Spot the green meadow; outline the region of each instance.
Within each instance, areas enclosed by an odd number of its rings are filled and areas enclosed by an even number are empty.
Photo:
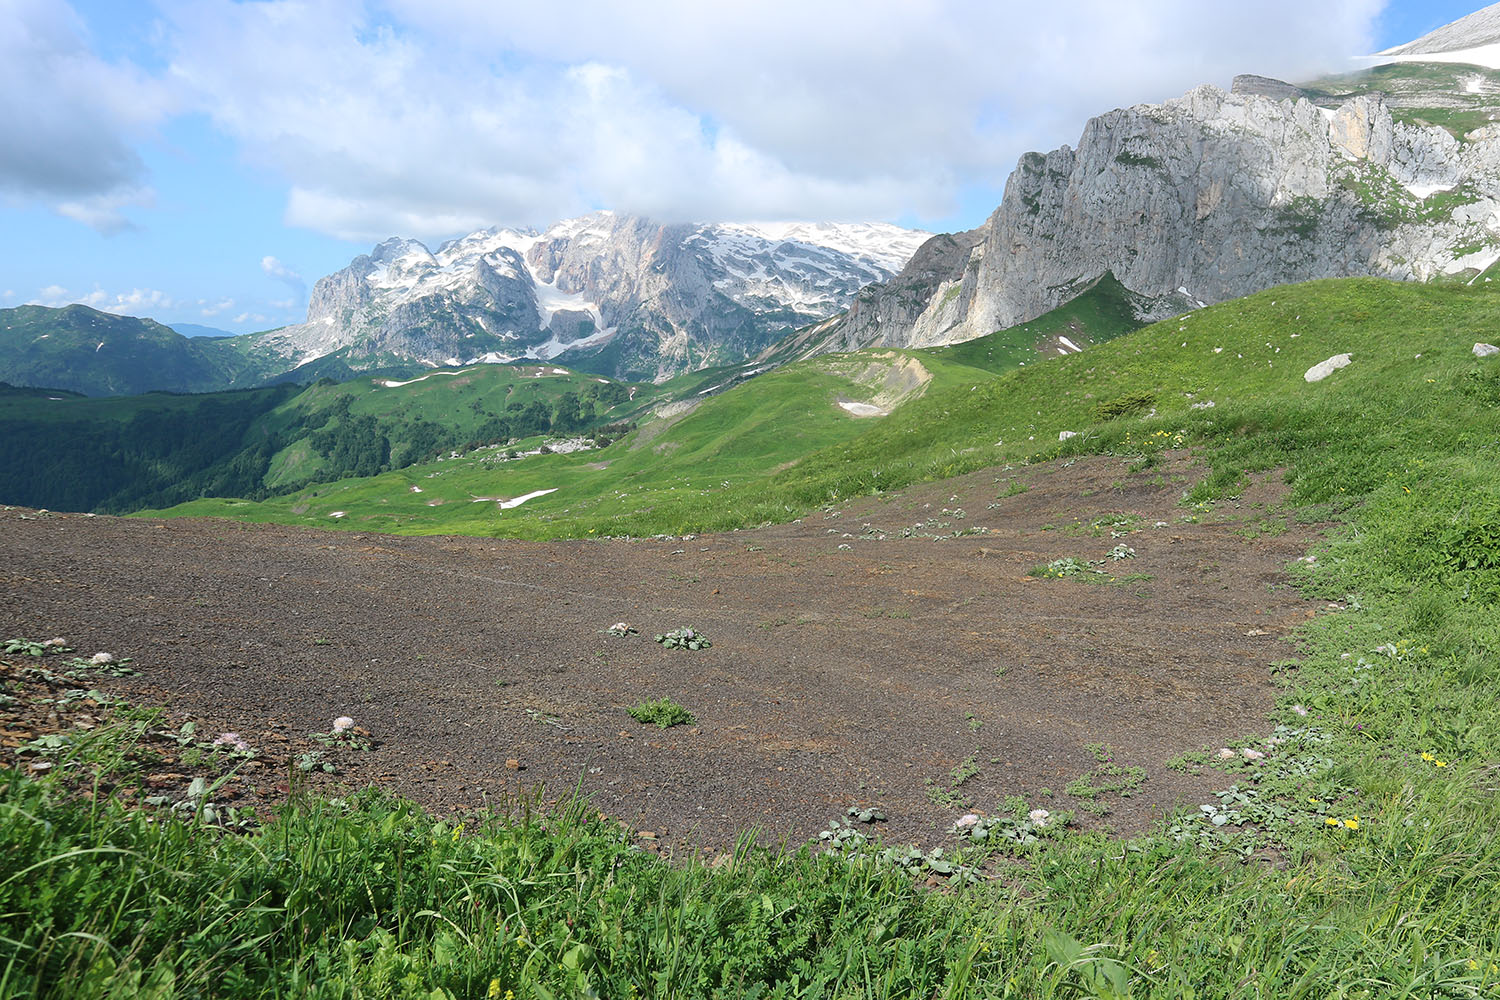
[[[1472,344],[1500,340],[1500,295],[1472,286],[1333,280],[1276,289],[1104,340],[1079,354],[1024,365],[961,363],[954,352],[877,352],[815,359],[766,374],[639,427],[604,449],[491,461],[501,449],[318,486],[266,501],[200,500],[161,512],[384,531],[459,532],[534,538],[698,532],[790,519],[819,505],[985,468],[1106,453],[1149,470],[1167,449],[1190,450],[1206,474],[1182,499],[1194,512],[1236,495],[1252,472],[1272,472],[1290,483],[1285,518],[1336,525],[1290,573],[1293,584],[1329,608],[1298,630],[1295,655],[1266,667],[1283,691],[1260,739],[1173,762],[1220,772],[1219,795],[1130,841],[1027,822],[1034,801],[985,804],[1010,822],[982,844],[956,837],[940,856],[846,835],[831,850],[745,841],[717,866],[662,860],[633,848],[629,832],[579,803],[542,815],[522,801],[458,825],[371,792],[334,802],[301,795],[256,827],[230,832],[194,815],[174,819],[77,794],[99,780],[131,780],[120,761],[146,723],[129,716],[47,750],[57,765],[41,777],[0,773],[0,995],[64,997],[854,998],[1127,997],[1500,997],[1500,571],[1500,357],[1475,358]],[[902,397],[885,379],[914,360],[931,378]],[[1312,365],[1348,352],[1352,363],[1319,383],[1302,378]],[[889,415],[853,418],[839,402],[881,406]],[[545,489],[557,491],[507,510],[494,501]]]

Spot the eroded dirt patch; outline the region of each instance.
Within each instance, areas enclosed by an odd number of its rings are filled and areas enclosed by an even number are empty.
[[[1235,506],[1193,514],[1177,504],[1193,472],[1180,463],[1132,475],[1118,459],[1097,458],[1007,471],[993,470],[816,513],[791,526],[671,540],[528,543],[457,537],[407,538],[199,520],[154,521],[0,510],[0,633],[67,637],[77,646],[131,656],[140,676],[115,680],[115,692],[246,733],[316,733],[346,713],[374,735],[375,750],[348,756],[334,782],[381,784],[439,809],[474,807],[543,782],[556,795],[580,786],[600,808],[665,842],[723,845],[748,826],[799,843],[856,803],[880,806],[886,838],[936,843],[966,806],[996,812],[1009,794],[1054,811],[1081,807],[1063,789],[1097,764],[1089,744],[1111,745],[1116,761],[1145,768],[1146,780],[1131,797],[1105,796],[1110,813],[1080,820],[1139,830],[1178,801],[1203,801],[1214,775],[1187,776],[1164,766],[1175,755],[1262,732],[1275,694],[1266,666],[1292,652],[1282,638],[1314,610],[1285,585],[1284,566],[1307,549],[1312,529],[1276,521],[1274,486],[1260,485]],[[625,707],[665,695],[692,710],[697,724],[664,730],[634,722]],[[1069,556],[1106,570],[1085,578],[1033,579],[1030,569]],[[708,633],[711,649],[664,650],[650,636],[684,625]],[[603,631],[622,620],[643,634],[617,638]],[[1134,556],[1106,559],[1122,543]]]

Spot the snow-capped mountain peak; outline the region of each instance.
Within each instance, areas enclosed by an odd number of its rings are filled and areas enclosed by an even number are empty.
[[[688,368],[741,360],[797,326],[829,317],[847,306],[861,287],[896,274],[929,234],[880,223],[759,223],[667,225],[605,211],[559,222],[542,231],[487,228],[442,243],[434,253],[419,241],[392,237],[315,285],[306,323],[265,334],[265,346],[298,365],[337,351],[352,364],[374,365],[402,360],[440,364],[585,357],[613,342],[611,374],[661,378]]]

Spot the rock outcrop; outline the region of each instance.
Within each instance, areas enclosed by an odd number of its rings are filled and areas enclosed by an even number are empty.
[[[281,358],[288,369],[335,353],[353,368],[413,361],[432,365],[555,359],[630,378],[661,378],[707,365],[741,361],[792,330],[845,310],[861,287],[893,276],[929,234],[878,224],[663,225],[641,218],[603,212],[557,224],[543,233],[488,229],[445,244],[433,253],[416,240],[390,239],[314,285],[306,322],[256,336],[249,352],[262,359]]]
[[[1010,177],[1000,206],[978,233],[961,234],[940,253],[919,253],[897,279],[862,292],[854,308],[820,327],[805,353],[870,345],[917,346],[965,341],[1032,319],[1070,299],[1109,271],[1134,294],[1142,319],[1156,319],[1285,283],[1324,277],[1366,275],[1418,280],[1477,274],[1500,258],[1500,126],[1480,127],[1461,138],[1406,111],[1397,119],[1379,94],[1363,94],[1324,108],[1305,98],[1279,99],[1203,86],[1173,101],[1118,110],[1089,121],[1077,146],[1024,155]]]

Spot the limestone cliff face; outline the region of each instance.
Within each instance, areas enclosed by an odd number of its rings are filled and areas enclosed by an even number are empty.
[[[644,218],[602,212],[556,224],[543,233],[487,229],[444,244],[433,253],[418,241],[391,238],[315,284],[306,322],[256,336],[250,351],[271,366],[291,367],[337,352],[354,368],[413,361],[433,365],[507,362],[520,359],[557,360],[631,378],[660,378],[706,365],[742,361],[788,331],[844,310],[861,287],[893,276],[929,234],[882,224],[763,224],[663,225]]]
[[[921,253],[892,283],[865,291],[852,311],[824,325],[820,337],[834,350],[866,345],[917,346],[964,341],[1032,319],[1068,300],[1110,270],[1139,299],[1144,318],[1155,319],[1284,283],[1331,276],[1376,275],[1418,280],[1477,273],[1500,258],[1500,127],[1482,127],[1461,139],[1408,113],[1398,120],[1379,94],[1364,94],[1325,108],[1304,98],[1276,100],[1253,91],[1275,89],[1259,83],[1235,94],[1205,85],[1173,101],[1113,111],[1089,121],[1076,147],[1023,156],[1008,181],[1003,199],[967,255],[949,254],[939,272],[917,279]],[[903,298],[915,284],[931,289],[920,308]],[[882,303],[890,295],[902,300],[898,309]]]

